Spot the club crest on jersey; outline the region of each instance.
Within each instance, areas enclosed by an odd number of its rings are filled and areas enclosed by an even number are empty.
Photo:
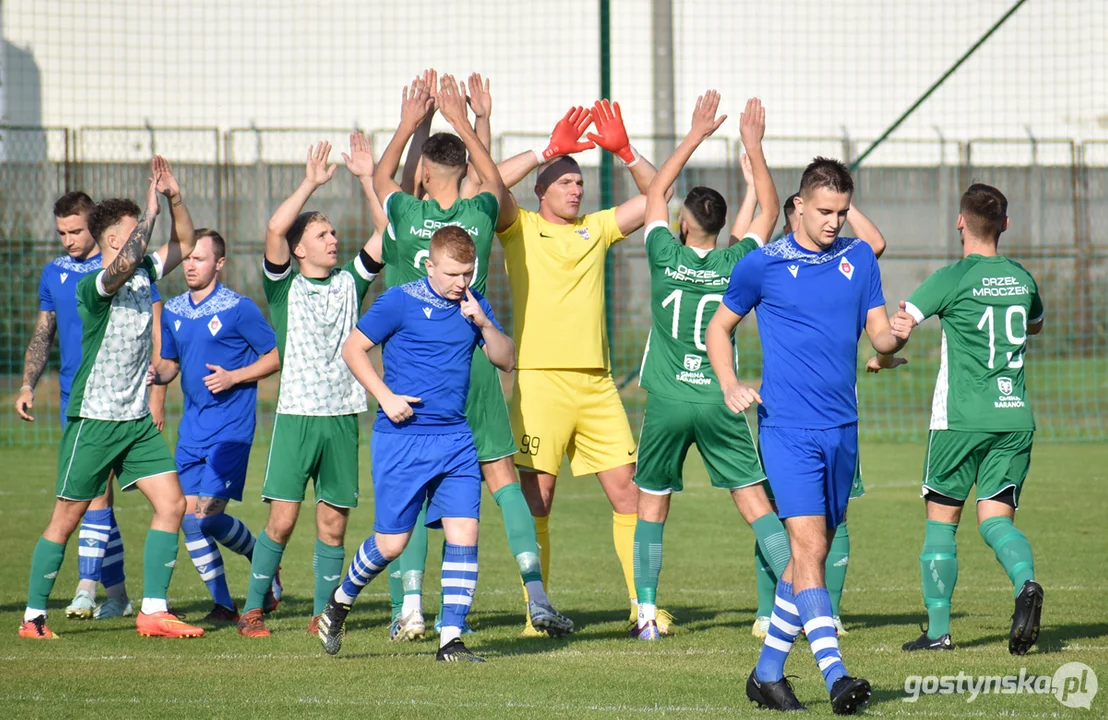
[[[796,278],[799,270],[799,265],[795,264],[787,266],[788,270],[793,277]]]
[[[590,240],[590,234],[588,228],[583,228],[575,231],[582,239],[586,240]]]
[[[429,307],[423,307],[422,309],[427,319],[430,319],[432,313],[432,309]]]
[[[218,315],[214,315],[210,321],[208,322],[207,326],[212,336],[216,336],[219,331],[222,327],[222,323],[218,317]]]
[[[68,277],[68,273],[61,273],[59,277],[60,277],[60,281],[63,285],[65,283]]]
[[[1013,389],[1013,383],[1011,379],[1006,377],[999,377],[997,380],[998,391],[1004,396],[1011,396]]]
[[[181,322],[180,320],[175,320],[174,323],[174,327],[175,331],[179,331],[180,330]]]
[[[852,277],[854,270],[854,266],[844,257],[841,261],[839,265],[839,269],[842,274],[847,277],[848,280],[852,279]]]
[[[683,367],[690,372],[694,372],[699,370],[702,364],[702,359],[700,356],[693,354],[686,354],[684,357]]]

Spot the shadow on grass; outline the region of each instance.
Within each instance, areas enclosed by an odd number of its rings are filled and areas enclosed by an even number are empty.
[[[1039,654],[1051,654],[1065,651],[1072,640],[1085,639],[1103,639],[1108,638],[1108,623],[1077,623],[1058,626],[1046,626],[1041,629],[1039,637],[1035,646]],[[956,644],[966,648],[994,644],[1000,644],[1007,646],[1009,633],[997,633],[976,638],[970,641]],[[1033,648],[1032,653],[1037,652]]]
[[[879,614],[873,613],[865,614],[843,613],[844,626],[850,631],[857,629],[869,629],[894,626],[902,626],[906,628],[906,641],[918,637],[919,627],[926,624],[927,614],[922,612]],[[952,621],[964,617],[965,613],[952,613],[951,617]]]

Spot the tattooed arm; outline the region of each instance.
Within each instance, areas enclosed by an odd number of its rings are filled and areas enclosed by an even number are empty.
[[[22,385],[15,404],[19,417],[25,421],[34,421],[34,417],[27,412],[34,407],[34,388],[45,368],[56,331],[56,314],[52,311],[39,311],[32,337],[25,354]]]
[[[156,186],[159,178],[154,176],[151,180],[146,199],[146,211],[139,219],[134,229],[119,251],[117,255],[101,274],[99,280],[99,286],[102,295],[107,296],[115,294],[134,274],[140,266],[147,248],[159,209]]]

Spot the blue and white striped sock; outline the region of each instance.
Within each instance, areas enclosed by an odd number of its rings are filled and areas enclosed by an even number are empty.
[[[251,559],[255,542],[255,537],[244,523],[235,517],[223,512],[199,518],[199,525],[204,534],[219,542],[233,552]]]
[[[100,581],[106,589],[121,587],[125,580],[124,555],[124,546],[114,512],[114,508],[107,508],[110,529],[108,542],[106,547],[100,574]],[[109,596],[114,595],[110,591]]]
[[[351,605],[363,588],[383,571],[388,566],[389,560],[382,555],[377,546],[375,535],[365,540],[354,555],[346,577],[335,591],[335,599],[339,602],[347,605]]]
[[[472,603],[478,576],[478,549],[476,545],[470,546],[457,545],[446,543],[443,560],[441,585],[442,589],[440,647],[443,647],[460,636]]]
[[[186,548],[194,565],[211,594],[214,603],[233,610],[236,606],[230,595],[226,579],[222,558],[216,543],[205,535],[196,516],[188,513],[183,517],[181,526],[185,539]]]
[[[78,564],[80,580],[100,581],[103,563],[111,531],[111,508],[106,508],[99,510],[87,510],[82,519],[79,534],[80,543]]]
[[[811,649],[825,680],[829,692],[835,681],[847,674],[841,655],[837,639],[837,633],[833,619],[829,591],[825,588],[818,587],[804,590],[796,594],[796,602]]]
[[[755,671],[757,679],[763,682],[774,682],[783,679],[785,662],[801,630],[801,619],[794,599],[792,583],[778,580],[774,606],[769,627]]]

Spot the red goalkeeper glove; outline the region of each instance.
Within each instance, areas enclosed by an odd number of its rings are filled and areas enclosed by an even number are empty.
[[[586,136],[598,146],[616,155],[628,165],[633,164],[637,158],[628,138],[618,102],[613,104],[606,99],[595,103],[592,113],[597,133],[590,133]]]
[[[592,122],[592,116],[588,109],[579,106],[571,108],[557,124],[551,134],[548,146],[541,151],[536,148],[534,152],[538,155],[540,164],[558,156],[568,155],[594,148],[594,143],[579,140]]]

